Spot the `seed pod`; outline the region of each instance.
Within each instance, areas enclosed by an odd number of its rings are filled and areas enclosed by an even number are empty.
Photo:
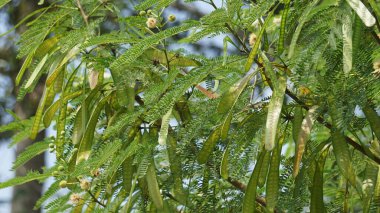
[[[58,169],[61,173],[62,172],[66,169],[62,166],[59,166]]]
[[[147,14],[146,11],[140,11],[139,14],[141,16],[145,16]]]

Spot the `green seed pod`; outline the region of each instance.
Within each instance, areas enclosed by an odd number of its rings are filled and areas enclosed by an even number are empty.
[[[176,20],[176,16],[172,14],[170,16],[169,14],[168,21],[170,22],[174,22]]]
[[[66,180],[62,180],[59,184],[60,188],[66,188],[67,186],[67,181]]]
[[[152,15],[152,10],[148,10],[147,13],[148,15]]]
[[[61,173],[62,172],[65,170],[64,166],[59,166],[58,169]]]
[[[140,11],[139,14],[141,16],[145,16],[147,14],[146,11]]]
[[[55,145],[53,143],[49,143],[49,148],[54,149]]]

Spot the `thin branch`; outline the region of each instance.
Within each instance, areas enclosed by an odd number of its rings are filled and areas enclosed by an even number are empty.
[[[92,194],[90,190],[87,191],[89,194],[93,199],[93,201],[97,203],[103,207],[106,207],[106,205],[101,202]]]
[[[80,0],[76,0],[77,5],[84,20],[87,26],[88,26],[88,17],[83,9],[82,5],[80,4]]]

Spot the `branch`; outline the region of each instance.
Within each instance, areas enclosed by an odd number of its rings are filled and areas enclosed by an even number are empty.
[[[246,187],[248,187],[243,183],[237,180],[235,180],[230,177],[228,177],[227,181],[232,185],[241,191],[244,192],[246,191]],[[265,198],[261,197],[256,197],[255,201],[261,205],[265,207],[266,207],[266,203]]]
[[[106,205],[101,202],[92,194],[90,190],[87,191],[89,194],[93,199],[93,201],[97,203],[103,207],[106,207]]]
[[[380,158],[376,156],[372,153],[366,152],[366,150],[359,144],[354,141],[354,140],[347,136],[344,136],[346,141],[350,145],[356,150],[360,152],[377,163],[380,164]],[[291,98],[302,107],[307,110],[309,110],[309,107],[293,93],[287,88],[285,92]],[[263,73],[265,77],[267,80],[269,86],[273,89],[273,85],[271,83],[270,79],[265,73],[265,68],[262,63],[261,63],[257,60],[254,61],[260,66],[258,67],[263,69]],[[326,127],[331,130],[333,126],[321,117],[317,117],[317,121],[322,124]],[[286,66],[283,68],[288,69]]]
[[[77,5],[84,20],[87,26],[88,26],[88,17],[82,7],[80,3],[80,0],[76,0]]]

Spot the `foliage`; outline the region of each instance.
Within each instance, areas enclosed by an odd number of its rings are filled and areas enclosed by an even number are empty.
[[[13,123],[0,127],[0,131],[13,131],[15,136],[12,145],[26,137],[34,138],[38,132],[53,125],[57,134],[29,147],[15,160],[14,169],[47,149],[56,155],[56,165],[40,174],[32,171],[25,177],[17,177],[1,184],[0,188],[54,176],[55,181],[37,203],[36,208],[44,207],[49,212],[62,212],[69,208],[74,212],[242,212],[270,212],[277,211],[300,212],[306,209],[316,212],[380,211],[380,193],[380,118],[377,112],[380,102],[380,73],[379,4],[374,1],[338,0],[291,1],[261,0],[254,1],[222,0],[218,7],[212,0],[199,1],[215,9],[198,20],[168,20],[164,13],[174,0],[141,0],[134,7],[136,12],[126,17],[122,16],[123,5],[111,0],[54,1],[48,8],[42,9],[28,25],[29,29],[21,36],[19,57],[26,57],[16,81],[21,86],[19,99],[32,91],[37,82],[46,80],[44,93],[35,116],[27,120],[16,119]],[[184,43],[197,44],[199,40],[217,35],[225,35],[223,56],[209,58],[180,48]],[[59,187],[68,188],[65,195],[59,193]],[[10,1],[0,1],[1,7]],[[230,43],[235,52],[227,48]]]

